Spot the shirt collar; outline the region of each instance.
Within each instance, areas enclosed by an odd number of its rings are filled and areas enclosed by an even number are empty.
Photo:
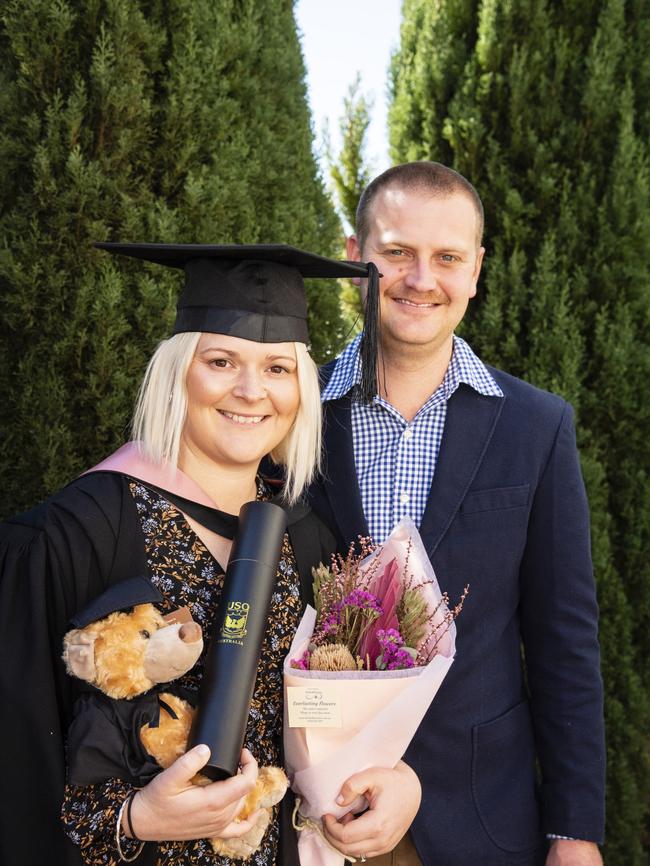
[[[503,397],[503,393],[485,365],[462,338],[453,335],[454,346],[451,360],[441,387],[444,391],[447,400],[461,383],[467,384],[479,393],[488,396]],[[321,395],[322,402],[337,399],[349,393],[360,381],[361,369],[360,346],[362,335],[359,335],[347,346],[337,360],[330,378]]]

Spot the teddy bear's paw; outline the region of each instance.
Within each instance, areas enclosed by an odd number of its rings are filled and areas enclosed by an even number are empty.
[[[244,817],[260,808],[268,808],[280,802],[284,796],[288,787],[288,780],[284,771],[280,768],[272,766],[265,766],[260,768],[254,789],[247,795],[244,806],[238,817]]]
[[[140,738],[148,754],[155,758],[158,764],[165,770],[185,752],[195,710],[184,700],[172,694],[162,693],[160,696],[161,702],[158,726],[152,727],[147,723],[140,729]]]
[[[227,839],[211,838],[212,847],[216,854],[238,860],[248,860],[260,845],[270,821],[271,815],[270,809],[262,809],[254,826],[243,836]]]
[[[192,785],[201,786],[207,786],[211,784],[214,780],[209,778],[201,773],[200,772],[193,776],[190,781]]]

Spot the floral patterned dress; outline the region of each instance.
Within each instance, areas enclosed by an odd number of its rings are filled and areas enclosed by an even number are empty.
[[[164,613],[187,605],[203,630],[205,643],[203,654],[193,669],[175,683],[198,695],[206,654],[224,580],[223,570],[177,509],[159,494],[134,481],[130,485],[141,521],[151,579],[164,597]],[[282,715],[282,665],[301,616],[299,578],[291,546],[285,535],[277,576],[277,585],[272,597],[267,632],[264,640],[244,743],[261,765],[278,765],[281,759]],[[62,820],[67,834],[80,848],[84,863],[88,866],[111,866],[120,862],[116,844],[116,822],[120,807],[131,788],[125,781],[113,778],[100,785],[67,786],[62,811]],[[238,861],[216,855],[207,839],[206,840],[157,842],[155,862],[161,866],[227,866]],[[276,866],[278,846],[278,815],[276,806],[274,817],[259,848],[247,862],[253,866]],[[127,857],[137,851],[138,843],[121,836],[121,847]],[[258,486],[258,500],[271,498],[261,481]]]

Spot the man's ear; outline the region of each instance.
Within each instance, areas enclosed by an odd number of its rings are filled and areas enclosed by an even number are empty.
[[[346,251],[347,259],[353,261],[361,261],[361,252],[357,238],[357,236],[353,234],[346,238]]]
[[[475,297],[477,292],[477,284],[480,273],[485,251],[485,247],[480,247],[477,254],[473,276],[473,291],[471,292],[470,297]]]
[[[361,252],[356,235],[351,235],[346,240],[346,256],[349,261],[361,261]],[[360,278],[354,276],[351,280],[354,285],[359,286],[360,284]]]
[[[64,644],[63,659],[68,673],[88,682],[93,682],[95,677],[94,644],[98,635],[85,632],[84,630],[77,629],[68,633],[64,638]]]

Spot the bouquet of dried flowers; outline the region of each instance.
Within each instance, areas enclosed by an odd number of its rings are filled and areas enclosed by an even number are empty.
[[[401,521],[385,542],[374,550],[366,539],[360,540],[360,555],[351,547],[346,557],[336,557],[329,568],[321,565],[314,572],[314,593],[316,608],[307,607],[284,665],[285,695],[285,757],[292,788],[299,798],[298,828],[301,863],[311,866],[340,866],[344,856],[332,849],[319,831],[319,820],[325,812],[340,817],[351,807],[343,809],[334,802],[343,782],[355,773],[372,766],[393,767],[403,755],[453,661],[456,635],[455,619],[462,609],[468,586],[453,609],[441,591],[415,524],[408,519]],[[351,810],[357,812],[363,803],[356,803]]]
[[[356,555],[354,543],[349,547],[347,557],[335,556],[330,567],[321,565],[313,570],[316,611],[316,626],[309,646],[300,659],[291,660],[291,667],[306,670],[397,670],[426,665],[436,654],[440,643],[462,609],[469,587],[467,586],[455,607],[450,608],[448,595],[433,588],[435,577],[422,580],[422,574],[416,579],[409,566],[413,544],[413,534],[408,534],[401,565],[396,555],[387,561],[381,554],[403,535],[403,522],[390,540],[380,549],[373,548],[368,539],[359,538],[360,553]]]

